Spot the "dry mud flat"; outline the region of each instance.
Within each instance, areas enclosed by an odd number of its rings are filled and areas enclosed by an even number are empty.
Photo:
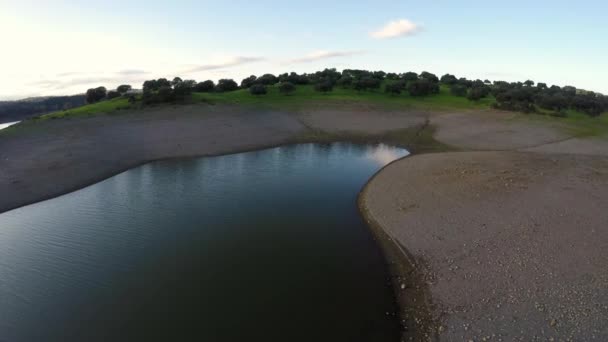
[[[438,322],[435,328],[439,339],[447,341],[520,340],[608,341],[608,209],[608,158],[593,156],[515,152],[461,152],[420,155],[403,159],[384,168],[367,186],[362,195],[361,204],[368,216],[409,252],[432,300],[432,310]]]

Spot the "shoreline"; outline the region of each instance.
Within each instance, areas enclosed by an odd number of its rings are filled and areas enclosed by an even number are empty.
[[[261,131],[275,131],[290,127],[285,134],[268,138],[267,134],[262,139],[225,147],[220,146],[206,150],[197,150],[192,153],[185,153],[180,149],[172,149],[168,153],[157,158],[146,158],[145,153],[129,156],[120,164],[105,163],[94,169],[87,168],[80,176],[85,175],[76,182],[70,179],[52,192],[39,192],[34,196],[11,203],[9,196],[4,197],[4,203],[0,202],[0,213],[58,197],[85,188],[133,168],[157,161],[176,159],[217,156],[296,144],[311,143],[346,142],[369,144],[383,143],[406,148],[411,152],[447,150],[447,147],[433,140],[434,129],[429,123],[428,117],[406,112],[402,113],[386,112],[379,110],[375,112],[366,107],[364,112],[355,114],[360,121],[355,120],[355,124],[350,123],[350,131],[335,129],[351,117],[350,110],[346,112],[307,112],[301,115],[292,112],[281,116],[281,121],[287,118],[288,122],[268,130],[263,126]],[[16,130],[25,130],[40,131],[47,126],[51,127],[53,136],[47,140],[63,152],[56,157],[62,158],[65,153],[72,153],[69,143],[73,139],[61,139],[57,137],[63,135],[65,129],[67,133],[86,140],[92,138],[83,134],[102,135],[107,134],[104,125],[109,124],[109,129],[123,130],[123,126],[139,126],[139,118],[126,116],[120,117],[80,118],[63,121],[57,120],[34,124],[30,127],[17,127],[10,133],[9,139],[15,139],[14,134],[19,135]],[[373,229],[371,223],[364,219],[385,256],[391,256],[384,261],[395,260],[394,265],[408,266],[407,261],[399,256],[403,251],[393,249],[381,239],[382,229]],[[26,166],[39,174],[39,169],[49,169],[54,161],[55,155],[43,154],[44,158],[33,164],[28,162]],[[160,128],[164,128],[172,111],[167,114],[163,113],[143,119],[144,124],[161,122]],[[401,272],[396,284],[394,277],[391,282],[395,291],[405,279],[414,288],[419,288],[417,280],[409,279],[404,271]],[[224,130],[243,118],[242,113],[237,113],[227,122],[221,122],[219,129]],[[400,312],[409,312],[408,320],[420,318],[410,310],[403,308],[404,302],[399,302],[396,296],[396,303]],[[70,161],[77,164],[96,156],[88,153],[77,155]],[[199,117],[186,116],[183,121],[202,120],[205,126],[212,118]],[[217,142],[213,140],[192,140],[185,143],[210,145]],[[25,138],[25,143],[34,149],[45,144]],[[384,118],[387,123],[383,125],[374,124],[369,130],[367,123]],[[111,136],[119,141],[119,145],[124,147],[125,135]],[[22,180],[34,183],[49,180],[45,177]],[[106,146],[98,150],[98,155],[108,154],[111,149]],[[7,161],[4,153],[0,149],[0,164]],[[406,116],[405,124],[395,126],[395,122]],[[325,116],[338,113],[337,120],[332,121]],[[231,108],[222,108],[219,112],[223,115]],[[31,149],[24,149],[23,154],[32,154]],[[3,146],[2,134],[0,136],[0,146]],[[316,121],[318,115],[322,120]],[[66,164],[65,168],[69,169],[70,165]],[[271,119],[277,117],[271,114]],[[8,163],[14,158],[8,158]],[[92,120],[94,124],[88,125]]]
[[[428,307],[428,340],[511,340],[515,339],[602,340],[608,337],[608,331],[603,323],[608,319],[608,274],[605,268],[608,258],[604,241],[608,241],[608,215],[604,209],[608,202],[608,157],[527,152],[493,152],[457,152],[414,155],[388,164],[369,181],[360,195],[360,206],[367,221],[384,233],[377,240],[401,249],[406,261],[414,265],[414,277],[423,288],[414,297],[429,298]]]
[[[7,134],[0,133],[0,171],[0,192],[8,195],[0,199],[0,213],[60,196],[89,186],[140,165],[162,160],[216,156],[302,143],[352,142],[357,143],[384,143],[407,148],[413,155],[386,164],[368,180],[358,195],[357,204],[360,213],[385,256],[391,275],[391,281],[403,323],[407,329],[403,337],[419,340],[441,340],[446,333],[454,331],[453,325],[445,324],[445,318],[458,311],[448,311],[442,297],[433,292],[438,283],[433,257],[445,254],[443,250],[421,255],[418,248],[412,248],[412,235],[405,236],[393,223],[385,222],[387,217],[396,222],[406,211],[416,211],[418,207],[399,208],[399,212],[386,212],[379,220],[377,204],[382,201],[388,209],[410,190],[389,188],[371,203],[369,198],[376,184],[396,168],[409,167],[411,159],[465,156],[469,153],[485,153],[489,157],[481,160],[508,160],[509,153],[497,150],[522,150],[528,155],[543,155],[545,159],[566,160],[559,147],[566,141],[570,157],[588,153],[591,145],[594,160],[608,154],[607,140],[570,137],[546,127],[525,126],[520,122],[504,121],[513,114],[490,113],[442,114],[389,111],[375,108],[307,111],[298,113],[281,112],[238,107],[196,105],[184,107],[152,109],[144,115],[140,112],[103,116],[46,121],[27,127],[16,127]],[[416,195],[443,187],[433,181],[420,188]],[[406,183],[410,173],[388,176],[395,183]],[[448,206],[431,212],[427,217],[452,211]],[[443,175],[438,169],[428,168],[423,174]],[[425,152],[458,151],[453,153],[425,154]],[[389,196],[396,196],[394,202],[385,202]],[[446,231],[439,231],[435,236],[442,238]],[[486,152],[465,152],[472,150],[486,150]],[[437,223],[429,222],[427,227],[433,227]],[[341,129],[345,124],[348,130]]]
[[[373,175],[365,184],[357,196],[357,205],[360,214],[385,257],[391,279],[391,285],[399,311],[398,315],[402,330],[401,341],[411,340],[420,341],[434,341],[438,340],[437,332],[440,326],[433,307],[432,298],[424,277],[424,273],[420,268],[420,263],[415,260],[414,256],[377,221],[371,214],[366,204],[367,190],[372,181],[388,167],[393,164],[410,158],[414,155],[409,155],[393,161],[385,165]]]
[[[445,146],[435,143],[426,115],[365,110],[349,131],[334,129],[349,117],[340,111],[319,115],[315,112],[291,113],[232,107],[196,105],[187,107],[169,108],[158,108],[143,116],[140,112],[124,113],[119,116],[105,116],[52,120],[36,123],[25,123],[0,133],[0,192],[8,194],[0,199],[0,213],[63,195],[83,188],[143,164],[162,160],[223,155],[298,143],[320,143],[341,141],[359,143],[385,143],[417,149],[443,150]],[[367,123],[384,117],[386,122],[366,127]],[[325,114],[337,114],[335,120],[326,120]],[[404,123],[396,125],[403,118],[407,118]]]

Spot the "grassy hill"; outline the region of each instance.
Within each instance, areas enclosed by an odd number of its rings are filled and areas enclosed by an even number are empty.
[[[372,91],[358,91],[350,89],[336,87],[333,91],[326,93],[316,92],[311,84],[303,86],[298,86],[295,92],[289,95],[281,94],[276,86],[268,86],[268,94],[256,96],[252,95],[246,89],[225,93],[193,93],[193,100],[215,103],[265,106],[280,109],[297,109],[306,107],[307,105],[325,102],[360,102],[377,104],[397,108],[407,108],[437,110],[462,109],[489,109],[494,100],[491,96],[478,102],[469,101],[464,97],[459,97],[451,95],[448,87],[442,86],[439,94],[425,97],[413,97],[405,93],[398,95],[390,95],[380,90]]]
[[[365,103],[383,106],[389,109],[400,109],[440,111],[458,110],[463,111],[475,111],[492,109],[492,104],[496,101],[491,95],[479,101],[471,101],[464,97],[453,96],[450,92],[449,87],[442,85],[439,94],[423,97],[412,97],[406,92],[399,95],[390,95],[381,90],[371,91],[359,91],[336,87],[333,91],[326,93],[315,91],[312,85],[297,86],[296,91],[289,95],[284,95],[280,93],[277,86],[267,86],[268,94],[255,96],[245,89],[221,93],[194,93],[182,103],[189,104],[197,103],[220,104],[232,104],[280,110],[297,110],[319,105]],[[569,110],[566,117],[559,118],[551,116],[549,111],[539,111],[539,115],[520,115],[530,120],[560,122],[577,135],[584,136],[608,135],[608,112],[594,118],[579,112]],[[132,104],[125,98],[116,98],[64,111],[55,112],[38,117],[33,121],[103,114],[120,114],[121,110],[129,109],[145,111],[147,107],[143,107],[140,100]]]
[[[464,110],[469,109],[473,110],[490,109],[494,100],[491,96],[476,102],[470,101],[464,97],[459,97],[451,95],[448,87],[442,86],[439,94],[426,97],[412,97],[406,93],[399,95],[389,95],[380,90],[374,91],[360,91],[335,87],[333,91],[326,93],[315,91],[312,85],[297,86],[296,91],[288,96],[280,93],[277,86],[268,86],[266,95],[253,96],[247,89],[242,89],[231,92],[217,93],[194,93],[183,103],[236,104],[276,109],[295,110],[324,103],[357,102],[383,105],[389,108],[408,108],[425,110],[444,110],[457,109]],[[126,98],[116,98],[65,111],[57,111],[40,117],[39,119],[46,119],[96,114],[101,113],[108,114],[125,109],[141,108],[141,103],[129,104]]]

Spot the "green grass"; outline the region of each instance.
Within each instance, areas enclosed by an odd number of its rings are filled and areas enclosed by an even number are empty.
[[[579,137],[604,136],[608,136],[608,111],[597,117],[591,117],[583,113],[568,109],[566,118],[557,119],[562,121],[565,126],[567,131],[574,136]]]
[[[376,104],[388,107],[436,110],[461,109],[488,109],[495,100],[491,98],[487,98],[477,102],[470,101],[463,97],[457,97],[450,94],[448,87],[442,86],[439,94],[426,97],[412,97],[405,93],[398,95],[388,95],[383,90],[369,91],[359,91],[337,87],[332,91],[325,94],[315,91],[312,85],[298,86],[295,92],[289,95],[282,95],[276,86],[268,86],[268,94],[257,96],[251,95],[248,90],[241,90],[225,93],[195,93],[192,97],[193,101],[223,104],[235,104],[293,110],[304,108],[309,105],[314,105],[325,102],[331,103],[350,102],[355,103],[359,102]]]
[[[67,117],[74,117],[92,115],[102,113],[107,113],[105,114],[113,113],[117,111],[136,107],[136,105],[130,105],[127,98],[116,98],[114,99],[100,102],[83,106],[68,110],[55,112],[39,116],[34,120],[46,120]]]
[[[518,114],[514,119],[523,119],[529,121],[555,126],[564,130],[569,135],[576,137],[592,137],[603,136],[608,137],[608,111],[596,117],[591,117],[585,113],[573,110],[569,110],[565,111],[566,117],[560,117],[552,116],[553,112],[547,110],[539,109],[537,113],[531,114]]]

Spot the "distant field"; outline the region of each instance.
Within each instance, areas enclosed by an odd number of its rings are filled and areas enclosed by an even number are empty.
[[[297,86],[296,91],[289,95],[282,95],[276,86],[269,86],[267,95],[252,96],[247,89],[243,89],[231,92],[219,93],[193,93],[185,103],[235,104],[281,110],[296,110],[325,103],[329,104],[352,103],[368,103],[384,106],[388,109],[412,109],[436,111],[463,110],[490,110],[495,100],[490,96],[479,101],[471,101],[466,98],[451,95],[448,86],[441,86],[439,94],[425,97],[412,97],[406,92],[399,95],[390,95],[381,90],[371,91],[359,91],[336,87],[332,92],[322,93],[315,91],[312,85]],[[608,134],[608,112],[596,118],[592,118],[582,113],[570,110],[566,118],[559,118],[548,115],[531,114],[522,116],[534,121],[546,121],[563,123],[565,127],[577,136],[595,136]],[[113,114],[125,109],[134,109],[145,110],[139,101],[131,105],[126,98],[117,98],[69,110],[56,112],[37,117],[34,121],[72,117],[87,116],[97,114]]]

